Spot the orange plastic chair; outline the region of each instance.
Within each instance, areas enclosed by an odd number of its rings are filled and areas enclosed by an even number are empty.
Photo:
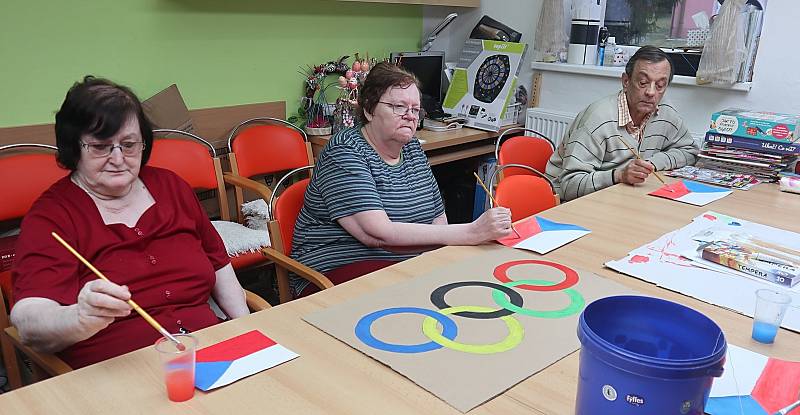
[[[288,271],[292,272],[323,289],[332,287],[333,283],[324,275],[289,257],[292,247],[292,240],[296,221],[304,202],[305,192],[311,178],[305,178],[285,187],[278,197],[278,190],[271,197],[268,206],[270,216],[268,223],[272,247],[262,249],[263,254],[276,263],[276,274],[281,302],[290,301],[291,297],[289,286]],[[291,170],[276,183],[276,189],[281,189],[286,182],[298,173],[312,170],[314,166],[310,165]]]
[[[495,155],[498,165],[504,165],[517,164],[531,167],[541,172],[545,171],[547,162],[553,153],[555,147],[553,141],[541,133],[534,130],[518,127],[505,130],[497,139],[495,151]],[[506,176],[518,175],[522,174],[529,175],[530,173],[524,169],[516,168],[512,168],[503,173]],[[535,134],[537,136],[525,135],[508,138],[503,142],[507,134],[519,132],[520,131],[527,133]]]
[[[493,188],[494,198],[498,205],[511,209],[513,222],[536,214],[556,206],[560,203],[558,194],[554,190],[553,182],[536,169],[528,166],[516,164],[506,164],[498,167],[492,175],[490,181],[491,185],[490,192]],[[503,170],[509,168],[525,170],[528,174],[515,175],[503,177],[495,187],[495,182]],[[493,206],[491,200],[489,206]]]
[[[247,189],[255,192],[266,200],[271,196],[273,189],[252,179],[275,174],[313,164],[314,160],[312,150],[306,134],[303,130],[286,121],[275,118],[261,117],[244,121],[233,128],[228,138],[229,157],[231,172],[225,174],[226,182],[236,185],[235,196],[237,207],[238,221],[242,221],[241,205],[244,201],[243,189]]]
[[[3,203],[0,203],[0,222],[8,222],[20,220],[29,210],[38,197],[53,184],[70,172],[58,166],[55,156],[57,148],[51,145],[37,144],[12,144],[0,147],[0,181],[3,191]],[[18,337],[14,328],[10,326],[8,315],[10,309],[13,305],[11,271],[5,271],[0,274],[0,329],[4,332],[0,336],[0,345],[2,349],[3,361],[6,368],[10,388],[15,389],[22,385],[15,347]],[[21,350],[30,357],[39,357],[33,350]],[[52,367],[43,363],[42,368]]]
[[[230,215],[227,194],[223,178],[220,161],[212,145],[206,140],[194,134],[178,130],[161,129],[153,131],[154,135],[153,148],[147,165],[169,169],[186,181],[195,191],[216,190],[218,198],[220,216],[223,221],[230,221]],[[240,270],[259,265],[265,265],[269,263],[260,252],[246,252],[230,258],[234,270]],[[246,291],[248,304],[251,310],[259,310],[269,307],[268,303],[256,294]],[[237,226],[227,227],[235,231],[253,232],[239,224]]]

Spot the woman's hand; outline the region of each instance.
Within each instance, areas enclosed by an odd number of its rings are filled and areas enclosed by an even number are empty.
[[[511,225],[511,211],[503,207],[495,207],[484,212],[478,219],[471,223],[472,229],[472,234],[476,239],[474,244],[478,244],[498,239],[507,236],[512,232]]]
[[[113,322],[115,318],[128,316],[133,309],[126,301],[132,298],[127,286],[122,286],[100,279],[87,282],[78,294],[77,305],[77,312],[78,324],[87,330],[95,332],[102,330]]]

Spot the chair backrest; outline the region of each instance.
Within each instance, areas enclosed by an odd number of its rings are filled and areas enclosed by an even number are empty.
[[[269,219],[272,224],[271,233],[272,247],[287,255],[291,254],[292,244],[292,239],[297,218],[303,206],[305,193],[311,178],[306,178],[289,185],[278,195],[278,189],[282,188],[283,183],[293,176],[300,172],[313,169],[313,165],[309,165],[291,170],[279,180],[276,186],[276,191],[270,199],[268,208],[271,216]],[[277,230],[280,234],[280,238],[275,238],[272,234],[272,229],[275,228],[275,223],[277,223]]]
[[[69,171],[58,166],[55,155],[56,147],[42,144],[13,144],[0,147],[0,194],[4,194],[3,201],[0,205],[0,222],[21,218],[26,214],[36,199],[55,182],[67,175]]]
[[[490,181],[490,189],[494,189],[494,193],[494,199],[498,205],[511,209],[512,221],[516,221],[554,207],[559,204],[559,199],[550,180],[540,172],[528,166],[512,164],[500,166],[492,175]],[[516,168],[526,170],[530,174],[507,176],[502,178],[494,188],[495,180],[499,177],[499,173],[506,168]]]
[[[159,129],[153,131],[154,135],[153,147],[148,164],[152,166],[164,168],[172,171],[182,178],[196,191],[207,190],[216,190],[219,201],[220,216],[224,220],[230,220],[226,190],[222,178],[222,172],[220,162],[212,145],[206,140],[194,134],[178,130]]]
[[[57,148],[51,145],[37,144],[13,144],[0,147],[0,192],[3,196],[3,200],[0,204],[0,222],[15,220],[22,218],[41,195],[46,190],[57,181],[67,175],[69,171],[58,166],[56,159]],[[0,288],[11,306],[12,304],[10,271],[0,273]]]
[[[554,145],[552,141],[543,134],[533,130],[519,127],[506,130],[499,137],[496,144],[495,155],[499,165],[519,164],[529,166],[541,172],[544,172],[548,161],[554,151]],[[511,168],[504,172],[504,176],[509,176],[523,174],[531,174],[525,170],[518,168]],[[503,142],[507,134],[519,132],[520,130],[532,135],[515,136],[508,138]]]
[[[313,163],[313,157],[308,139],[303,130],[286,121],[274,118],[263,117],[246,120],[235,127],[231,132],[228,139],[229,156],[233,173],[241,176],[250,178],[257,176],[276,173],[308,165]]]

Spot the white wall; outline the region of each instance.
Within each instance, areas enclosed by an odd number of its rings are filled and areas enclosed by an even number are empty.
[[[529,48],[521,65],[519,82],[530,92],[532,77],[531,65],[533,54],[533,40],[542,0],[482,0],[479,8],[433,6],[423,6],[423,30],[422,37],[423,41],[429,32],[447,15],[454,12],[460,15],[442,33],[433,44],[432,50],[445,50],[447,62],[456,62],[464,43],[474,27],[483,15],[487,15],[492,18],[523,34],[521,42],[527,43]]]
[[[800,114],[800,55],[797,42],[797,28],[800,23],[800,3],[796,0],[771,0],[766,8],[764,26],[756,62],[752,89],[747,92],[678,85],[671,85],[665,97],[680,111],[694,134],[703,134],[707,129],[711,114],[717,110],[734,106],[760,110]],[[424,12],[425,30],[429,30],[445,15],[454,10],[460,14],[454,25],[458,25],[457,30],[450,32],[446,51],[449,56],[457,56],[460,46],[480,17],[485,13],[523,33],[523,41],[531,46],[542,1],[483,0],[481,8],[461,14],[462,8],[427,7]],[[576,112],[581,110],[595,99],[618,91],[621,87],[621,80],[591,76],[544,72],[540,101],[540,107]],[[530,85],[530,66],[528,63],[526,77],[524,85]],[[528,53],[528,60],[534,54]]]

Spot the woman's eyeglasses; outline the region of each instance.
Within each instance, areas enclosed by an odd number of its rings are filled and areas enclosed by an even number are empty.
[[[420,108],[411,107],[407,107],[401,104],[394,104],[387,102],[380,101],[378,102],[386,105],[392,108],[393,113],[398,116],[404,116],[410,112],[415,118],[419,118],[421,112]]]
[[[105,157],[110,156],[115,148],[119,148],[121,152],[124,156],[135,156],[141,153],[144,148],[144,142],[140,141],[128,141],[126,142],[122,142],[117,145],[105,143],[86,143],[80,142],[80,145],[86,149],[90,156],[95,157]]]

